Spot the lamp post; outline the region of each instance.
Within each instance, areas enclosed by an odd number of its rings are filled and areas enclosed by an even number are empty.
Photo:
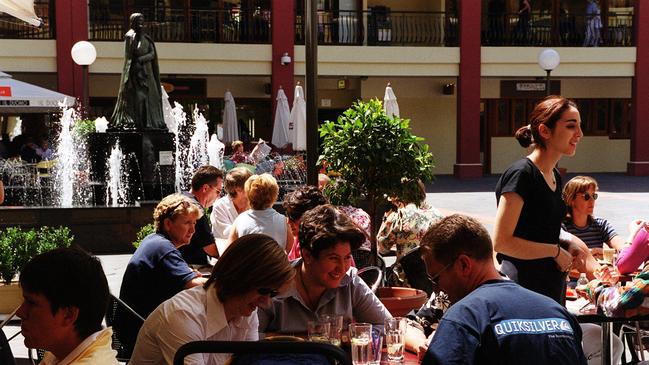
[[[88,109],[89,105],[88,84],[88,66],[92,64],[96,59],[97,54],[94,45],[87,41],[80,41],[75,43],[71,50],[71,55],[73,59],[76,64],[82,66],[83,70],[83,106]]]
[[[549,48],[542,51],[538,56],[538,64],[542,69],[546,71],[546,85],[545,89],[546,93],[546,96],[550,95],[550,77],[551,73],[560,63],[560,56],[558,52],[553,49]]]

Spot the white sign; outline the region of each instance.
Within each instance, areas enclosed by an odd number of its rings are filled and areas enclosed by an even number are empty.
[[[159,151],[159,165],[162,166],[169,166],[173,165],[173,160],[174,162],[172,151]]]
[[[321,99],[321,107],[331,107],[331,99]]]
[[[528,83],[516,83],[516,91],[545,91],[546,89],[546,84],[541,82],[530,82]]]

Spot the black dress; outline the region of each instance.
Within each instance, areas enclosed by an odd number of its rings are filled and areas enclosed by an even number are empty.
[[[566,208],[561,195],[562,187],[560,175],[555,168],[553,172],[557,183],[556,191],[551,191],[539,169],[526,157],[513,164],[503,173],[496,186],[496,192],[497,204],[502,193],[515,192],[525,201],[513,235],[517,237],[531,241],[556,245],[559,241],[561,224],[566,212]],[[502,254],[497,254],[498,261],[502,264],[501,270],[513,280],[526,288],[549,297],[561,304],[565,302],[566,273],[561,272],[553,258],[547,258],[528,260],[518,259]]]

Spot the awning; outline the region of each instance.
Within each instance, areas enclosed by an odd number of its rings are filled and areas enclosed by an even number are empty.
[[[0,0],[0,13],[6,13],[17,18],[37,27],[42,24],[42,20],[36,16],[34,9],[34,0]]]
[[[60,110],[60,102],[69,107],[75,105],[75,98],[67,95],[34,85],[14,79],[6,73],[0,72],[0,114],[42,113]]]

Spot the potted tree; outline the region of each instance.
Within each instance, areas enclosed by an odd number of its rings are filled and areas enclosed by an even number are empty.
[[[45,226],[38,229],[22,229],[18,227],[9,227],[0,232],[0,278],[2,282],[0,285],[0,314],[10,313],[22,303],[21,292],[17,284],[14,280],[17,274],[23,266],[35,256],[44,252],[60,247],[69,247],[74,239],[67,227],[52,228]]]
[[[412,134],[409,127],[409,119],[402,119],[398,117],[387,117],[379,99],[373,99],[366,102],[358,100],[335,121],[327,121],[319,129],[322,140],[322,152],[317,163],[324,165],[340,177],[333,183],[326,186],[326,193],[333,204],[344,205],[358,205],[361,201],[365,202],[371,222],[372,258],[378,258],[376,236],[381,218],[377,216],[377,210],[380,206],[388,204],[387,197],[403,194],[403,182],[420,180],[424,182],[431,181],[433,177],[432,170],[434,163],[433,155],[428,152],[428,146],[422,143],[423,139]],[[416,189],[415,184],[406,184],[409,188]]]

